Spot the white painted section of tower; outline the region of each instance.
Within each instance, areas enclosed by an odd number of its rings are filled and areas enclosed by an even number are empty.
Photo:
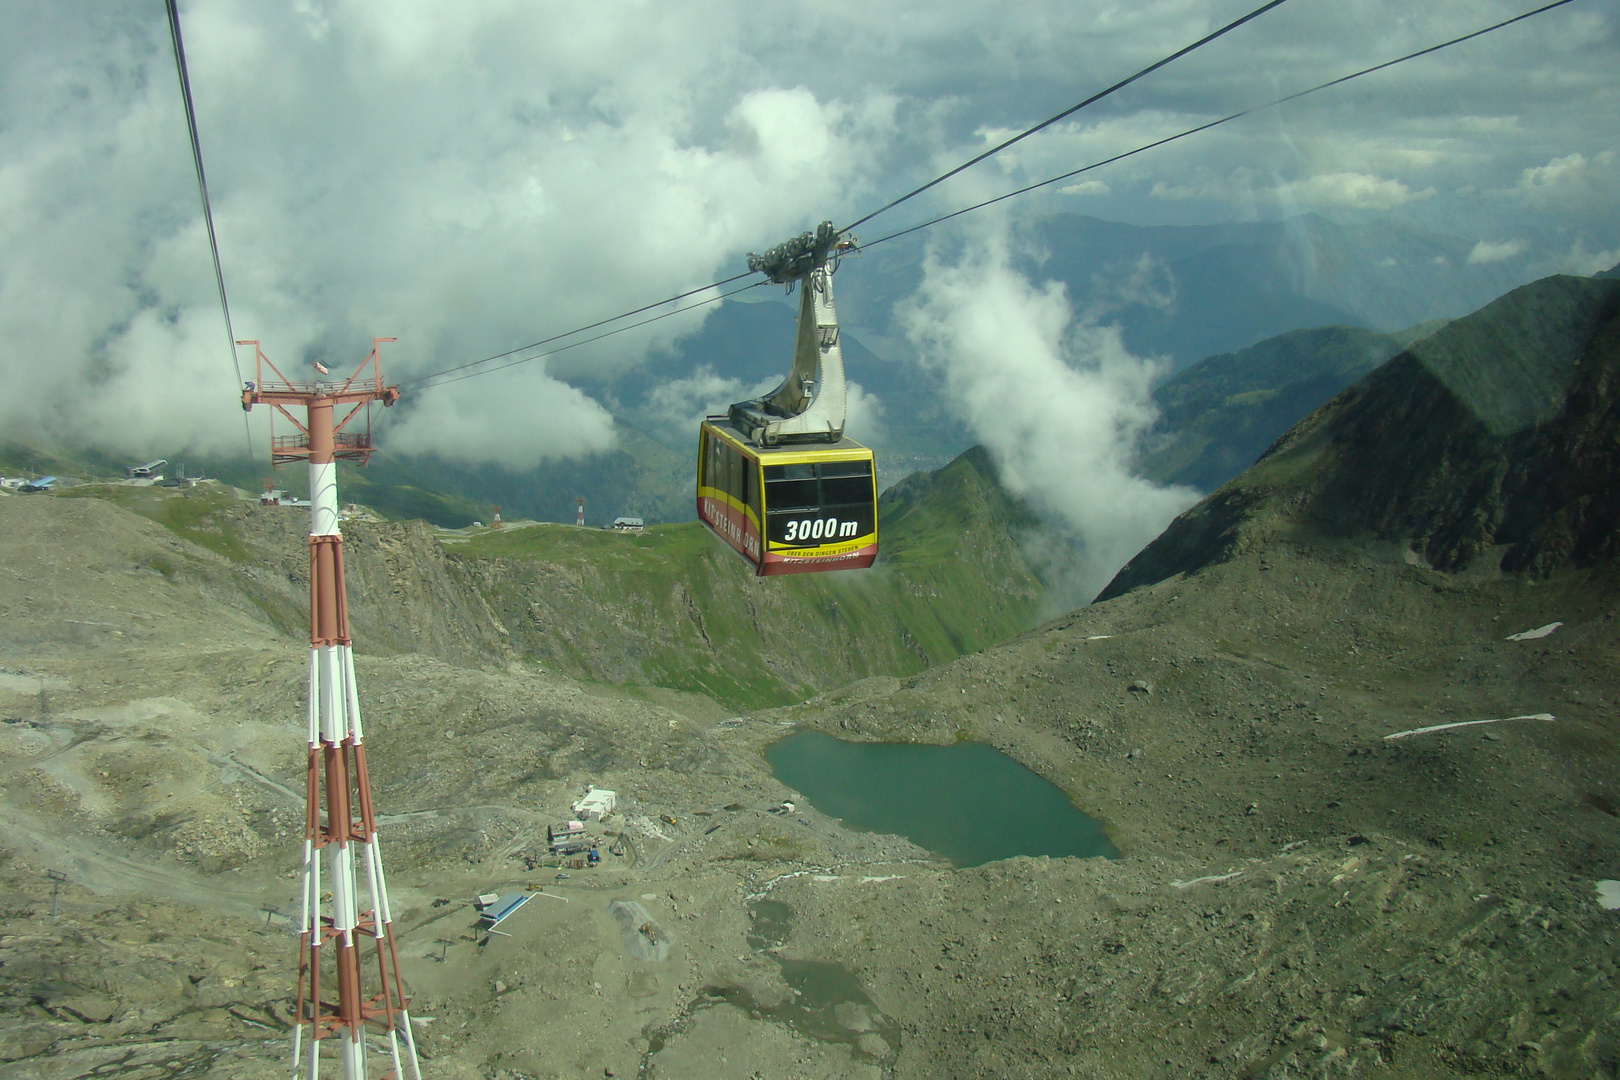
[[[403,1021],[402,1026],[412,1072],[412,1080],[422,1080],[417,1050],[414,1040],[414,1033],[408,1011],[402,1008],[401,1015]]]
[[[372,935],[380,948],[386,936],[388,918],[385,887],[381,872],[380,860],[373,832],[361,846],[361,855],[366,867],[373,917]],[[391,1028],[388,1032],[389,1049],[393,1067],[393,1077],[402,1077],[402,1073],[397,1032]],[[393,987],[383,986],[382,992],[392,998]],[[397,1004],[402,1008],[403,1002]],[[409,1023],[407,1016],[405,1023]]]
[[[337,932],[345,946],[352,946],[356,943],[354,931],[357,924],[357,915],[354,882],[354,862],[353,843],[339,842],[332,860],[333,893],[332,908],[333,929]]]
[[[318,942],[319,924],[318,889],[319,883],[318,849],[315,848],[313,839],[306,836],[303,848],[302,875],[300,902],[300,929],[309,942]],[[315,749],[319,740],[319,696],[320,690],[319,667],[319,650],[311,648],[308,675],[307,712],[307,746]],[[296,1017],[292,1069],[295,1080],[298,1076],[302,1060],[302,1046],[304,1027],[301,1017]],[[311,1039],[307,1076],[314,1077],[318,1074],[319,1041]]]
[[[309,681],[308,740],[310,748],[341,747],[348,739],[358,746],[363,735],[352,649],[348,644],[312,646]],[[357,859],[367,874],[374,922],[373,934],[380,947],[392,919],[380,854],[374,833],[361,842],[338,840],[327,860],[331,926],[346,947],[358,949],[357,932],[360,913]],[[339,536],[336,463],[311,464],[311,536]],[[313,942],[320,942],[322,881],[321,849],[306,839],[303,898],[303,926]],[[365,1033],[342,1028],[337,1031],[343,1080],[366,1080]],[[420,1080],[421,1072],[409,1016],[402,1001],[395,1003],[404,1031],[405,1053],[413,1080]],[[319,1080],[321,1039],[309,1039],[303,1080]],[[388,1032],[392,1077],[403,1077],[398,1027]],[[294,1040],[294,1076],[298,1077],[304,1025],[300,1017]],[[327,821],[327,829],[345,836],[351,822]],[[312,999],[311,1008],[319,1022],[320,1002]],[[328,964],[327,978],[336,978],[336,967]]]
[[[336,462],[312,463],[310,465],[310,499],[312,510],[311,536],[339,535],[338,509],[337,468]]]
[[[366,1080],[364,1034],[354,1037],[345,1029],[340,1035],[339,1040],[342,1058],[344,1080]]]
[[[382,908],[379,891],[378,863],[374,846],[370,843],[363,843],[362,848],[362,858],[365,863],[374,916],[373,923],[373,936],[379,939],[383,938],[385,921],[381,916]]]
[[[313,841],[306,840],[302,904],[304,929],[309,935],[309,941],[319,944],[320,928],[319,885],[321,878],[319,849],[314,847]],[[318,1077],[321,1040],[311,1037],[306,1070],[302,1075],[310,1080]],[[302,1016],[295,1018],[294,1080],[298,1080],[300,1060],[299,1047],[303,1034],[304,1023]],[[311,1011],[319,1019],[319,1003],[311,992]]]
[[[391,911],[379,846],[374,832],[367,846],[370,856],[376,894],[376,911],[380,916],[377,921],[377,937],[384,937],[384,927],[392,922]]]
[[[340,744],[347,735],[343,691],[338,681],[339,673],[338,661],[336,654],[338,646],[319,646],[315,648],[319,655],[317,665],[319,676],[318,696],[320,713],[319,733],[321,743]]]
[[[308,724],[308,733],[307,742],[310,747],[315,747],[319,741],[319,689],[320,685],[319,674],[320,650],[312,647],[310,655],[307,702]]]
[[[358,698],[357,682],[354,674],[352,650],[351,645],[337,645],[339,657],[339,664],[344,684],[345,698],[347,707],[348,729],[355,744],[359,745],[363,739],[360,708]]]

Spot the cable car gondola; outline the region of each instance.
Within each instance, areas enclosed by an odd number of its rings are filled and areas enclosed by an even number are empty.
[[[749,270],[764,271],[773,282],[801,285],[794,360],[790,373],[778,388],[762,398],[732,405],[726,414],[707,417],[700,429],[696,508],[701,522],[753,564],[760,576],[870,567],[878,551],[875,461],[870,449],[843,436],[847,399],[831,281],[838,255],[854,243],[840,238],[831,222],[824,222],[815,233],[806,233],[759,256],[749,255]]]

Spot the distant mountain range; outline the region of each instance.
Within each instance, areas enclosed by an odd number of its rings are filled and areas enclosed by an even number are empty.
[[[1403,346],[1401,328],[1465,314],[1520,283],[1515,262],[1470,263],[1471,242],[1382,225],[1347,227],[1312,214],[1284,221],[1189,227],[1142,227],[1061,214],[1040,222],[1025,235],[1020,269],[1034,280],[1063,281],[1078,317],[1118,325],[1131,352],[1168,359],[1174,374],[1154,395],[1163,415],[1140,466],[1149,478],[1210,490],[1236,474],[1290,424]],[[649,396],[660,385],[705,370],[745,388],[782,375],[789,364],[795,310],[791,300],[757,290],[755,303],[722,303],[648,378],[648,370],[579,384],[620,416],[618,446],[605,453],[518,470],[381,451],[366,471],[343,469],[345,495],[393,517],[420,517],[447,527],[485,518],[499,505],[506,517],[572,522],[580,496],[594,525],[628,514],[658,523],[694,517],[691,470],[696,418],[658,412]],[[884,405],[881,429],[868,436],[879,451],[879,480],[883,487],[914,471],[938,468],[974,442],[947,398],[940,374],[920,364],[894,319],[895,304],[914,293],[922,280],[923,245],[899,241],[846,260],[836,280],[848,377]],[[0,466],[73,474],[118,475],[120,463],[102,454],[0,447]],[[262,463],[200,458],[195,468],[254,491],[270,472]],[[300,469],[274,474],[274,483],[298,492],[306,482]],[[153,447],[151,456],[185,457],[182,449]]]
[[[1119,325],[1126,345],[1135,355],[1164,357],[1176,371],[1212,355],[1231,352],[1292,330],[1329,325],[1349,325],[1387,333],[1427,321],[1463,316],[1530,278],[1530,269],[1519,260],[1471,261],[1476,240],[1424,233],[1391,224],[1343,225],[1312,213],[1281,221],[1195,226],[1138,226],[1070,214],[1044,218],[1020,238],[1025,253],[1015,266],[1034,281],[1062,281],[1078,317]],[[895,304],[914,293],[922,281],[922,244],[901,242],[846,261],[839,279],[840,316],[848,328],[880,355],[892,361],[907,359],[907,345],[891,323]]]

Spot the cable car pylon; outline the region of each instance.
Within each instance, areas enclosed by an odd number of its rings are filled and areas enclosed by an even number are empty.
[[[374,401],[390,407],[401,396],[397,387],[383,385],[379,356],[381,343],[396,339],[376,338],[370,353],[346,380],[291,381],[266,358],[258,341],[238,341],[255,347],[255,381],[245,383],[241,399],[244,410],[267,404],[295,427],[296,433],[276,437],[272,413],[272,462],[277,465],[307,459],[310,472],[310,658],[307,721],[306,809],[300,918],[300,954],[292,1065],[294,1080],[319,1080],[323,1043],[335,1038],[343,1080],[367,1080],[366,1037],[371,1032],[385,1038],[392,1067],[381,1076],[394,1080],[420,1080],[420,1070],[396,950],[367,768],[347,612],[338,510],[337,460],[367,461],[372,451],[368,408]],[[374,944],[375,964],[362,955],[366,937]],[[359,882],[363,875],[369,907],[362,909]],[[302,421],[288,409],[302,406]],[[317,362],[316,369],[323,377],[331,373]]]

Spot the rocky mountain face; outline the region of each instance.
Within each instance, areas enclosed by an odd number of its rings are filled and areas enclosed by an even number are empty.
[[[1616,385],[1620,376],[1620,287],[1613,280],[1553,277],[1522,287],[1411,347],[1291,429],[1246,473],[1184,514],[1120,572],[1099,599],[1204,567],[1290,527],[1334,537],[1364,537],[1410,545],[1416,558],[1438,568],[1461,571],[1484,559],[1501,569],[1545,576],[1563,567],[1588,567],[1615,554],[1620,502],[1612,482],[1620,462]]]
[[[1615,412],[1617,282],[1555,277],[1518,290],[1394,358],[1293,428],[1260,462],[1181,517],[1122,572],[1099,601],[1010,642],[895,685],[874,680],[807,702],[792,718],[845,738],[941,742],[969,737],[994,743],[1065,787],[1077,804],[1102,818],[1125,855],[1119,866],[1019,859],[901,888],[922,929],[884,922],[882,898],[796,889],[778,895],[806,911],[806,940],[856,969],[915,1023],[906,1075],[1284,1077],[1541,1075],[1580,1078],[1620,1061],[1615,956],[1620,928],[1604,894],[1620,865],[1615,704],[1620,698],[1620,555],[1614,546],[1620,413]]]

